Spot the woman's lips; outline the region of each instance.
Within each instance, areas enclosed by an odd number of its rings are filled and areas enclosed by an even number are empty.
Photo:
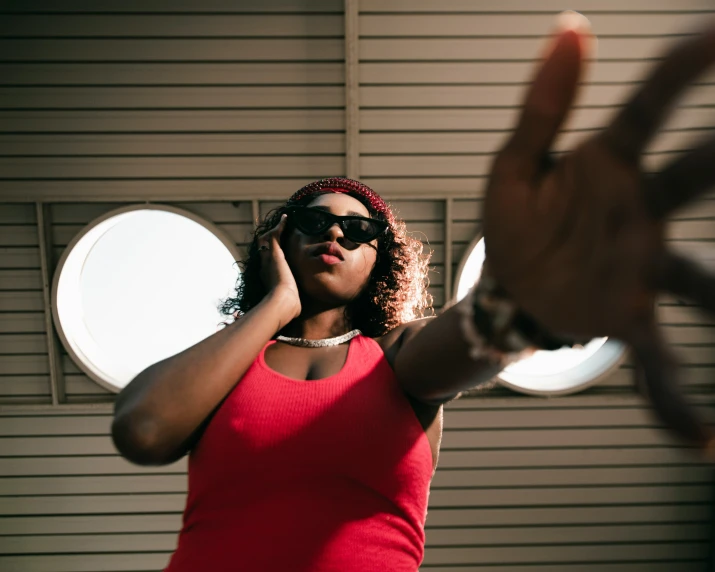
[[[337,264],[343,261],[340,258],[334,255],[328,254],[323,253],[318,255],[317,258],[326,264],[331,265]]]

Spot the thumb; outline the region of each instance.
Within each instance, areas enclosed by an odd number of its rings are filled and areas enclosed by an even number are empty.
[[[559,26],[555,37],[548,46],[545,60],[536,74],[527,92],[522,111],[514,132],[502,151],[502,155],[512,164],[517,163],[519,172],[531,177],[536,174],[544,154],[548,152],[571,106],[577,90],[577,85],[583,65],[581,61],[589,56],[593,42],[588,20],[580,14],[570,11],[560,14]]]

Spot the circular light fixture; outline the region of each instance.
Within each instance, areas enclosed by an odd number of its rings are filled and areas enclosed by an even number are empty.
[[[553,351],[539,350],[529,357],[506,367],[497,377],[501,384],[523,393],[537,395],[560,395],[578,392],[596,383],[618,366],[625,358],[625,346],[622,342],[606,338],[594,338],[581,349],[565,348]],[[457,270],[455,297],[456,301],[463,299],[469,290],[479,279],[485,257],[485,244],[483,238],[477,237],[469,246]]]
[[[214,225],[187,211],[163,205],[135,205],[114,210],[93,221],[74,238],[64,251],[54,275],[52,294],[53,319],[63,345],[78,367],[92,379],[109,390],[117,392],[146,367],[182,351],[215,333],[224,317],[217,310],[220,299],[230,295],[239,276],[235,263],[239,254],[234,242]]]

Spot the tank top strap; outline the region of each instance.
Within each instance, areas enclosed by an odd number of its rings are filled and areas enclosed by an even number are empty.
[[[358,346],[355,353],[357,358],[352,363],[352,367],[363,367],[363,365],[370,367],[374,367],[378,363],[384,360],[386,363],[386,358],[383,350],[377,341],[370,337],[361,334],[354,339]]]

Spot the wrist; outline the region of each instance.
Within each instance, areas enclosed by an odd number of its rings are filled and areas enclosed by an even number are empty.
[[[277,331],[281,329],[300,314],[300,301],[297,292],[287,287],[277,286],[268,293],[265,300],[268,304],[275,308],[278,313],[279,319],[279,325]]]
[[[508,292],[498,282],[490,272],[486,260],[480,278],[470,295],[471,308],[474,324],[484,336],[490,345],[505,353],[520,353],[528,350],[533,352],[538,349],[555,350],[565,346],[572,347],[577,341],[571,337],[554,334],[545,328],[519,306]]]

